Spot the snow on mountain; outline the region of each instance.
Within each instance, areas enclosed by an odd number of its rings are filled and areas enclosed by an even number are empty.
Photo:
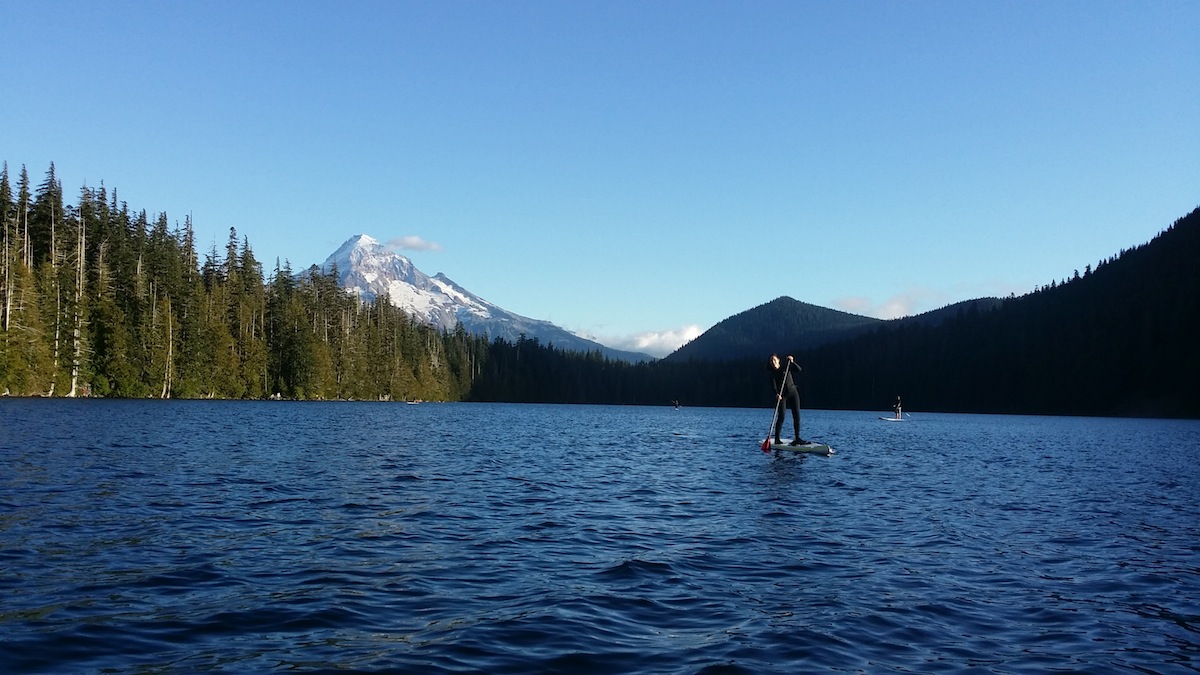
[[[610,357],[628,361],[643,361],[653,358],[645,354],[616,350],[578,336],[549,322],[526,317],[510,312],[491,303],[463,288],[441,273],[431,277],[417,269],[408,258],[389,250],[370,236],[361,234],[350,238],[322,264],[322,270],[328,272],[336,264],[340,286],[368,301],[386,294],[394,305],[423,321],[438,327],[451,330],[460,322],[469,333],[516,341],[523,333],[527,339],[537,339],[543,344],[552,344],[559,348],[576,351],[601,351]]]

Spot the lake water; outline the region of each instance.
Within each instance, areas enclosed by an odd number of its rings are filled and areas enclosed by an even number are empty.
[[[759,451],[771,410],[526,405],[57,400],[0,400],[0,672],[290,671],[700,673],[897,672],[1200,672],[1200,421],[915,414],[903,424],[879,421],[877,412],[804,411],[804,435],[833,444],[835,456],[773,456]]]

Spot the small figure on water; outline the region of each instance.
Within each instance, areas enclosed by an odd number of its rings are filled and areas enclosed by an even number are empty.
[[[772,354],[769,359],[774,389],[777,394],[774,434],[774,442],[778,444],[782,442],[780,437],[785,415],[784,411],[785,406],[791,410],[794,432],[794,437],[790,445],[796,446],[808,443],[800,436],[800,393],[790,372],[793,367],[798,371],[802,370],[799,365],[795,365],[793,356],[788,355],[786,365],[782,364],[780,357],[776,354]]]
[[[902,413],[901,396],[897,395],[896,401],[893,407],[895,414],[895,419],[902,419]]]

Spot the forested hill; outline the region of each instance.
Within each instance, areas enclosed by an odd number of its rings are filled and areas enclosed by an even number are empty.
[[[767,355],[775,352],[785,353],[798,349],[810,349],[827,343],[850,338],[879,323],[878,319],[851,314],[802,302],[784,296],[723,320],[664,359],[669,362],[682,362],[698,360],[726,361],[757,357],[765,360]]]
[[[814,406],[883,409],[900,394],[909,409],[986,412],[1200,417],[1200,351],[1196,350],[1200,311],[1200,213],[1198,208],[1146,244],[1120,253],[1024,296],[1007,299],[992,311],[968,310],[936,327],[905,323],[806,353],[807,388]]]
[[[855,337],[793,352],[804,369],[800,379],[805,407],[886,411],[899,394],[911,411],[1200,417],[1200,352],[1196,348],[1200,312],[1200,214],[1200,209],[1182,218],[1149,243],[1115,255],[1024,296],[967,302],[919,317],[876,323]],[[781,332],[741,359],[671,359],[634,366],[585,361],[568,355],[527,351],[522,355],[523,368],[497,368],[496,377],[481,377],[471,395],[482,400],[663,404],[676,399],[687,405],[770,406],[772,397],[762,355],[781,344],[799,345],[801,340]],[[514,364],[518,357],[509,353],[502,361]]]
[[[930,326],[936,326],[956,317],[964,312],[987,312],[1000,306],[1004,303],[1000,298],[986,297],[959,302],[934,310],[917,315],[891,320],[892,323],[919,324]]]

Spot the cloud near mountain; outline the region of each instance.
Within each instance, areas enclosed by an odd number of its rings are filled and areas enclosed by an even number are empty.
[[[617,349],[643,353],[660,358],[665,356],[702,334],[704,329],[696,323],[679,328],[657,331],[649,331],[626,336],[611,336],[589,335],[584,336]]]
[[[389,239],[384,245],[387,249],[394,251],[408,250],[411,251],[431,251],[435,252],[443,250],[441,245],[435,242],[427,241],[418,236],[412,235]]]
[[[882,319],[894,319],[918,313],[917,307],[944,304],[949,300],[945,294],[926,289],[911,289],[904,292],[893,295],[878,303],[870,298],[859,296],[843,297],[835,300],[834,308],[855,314]]]

